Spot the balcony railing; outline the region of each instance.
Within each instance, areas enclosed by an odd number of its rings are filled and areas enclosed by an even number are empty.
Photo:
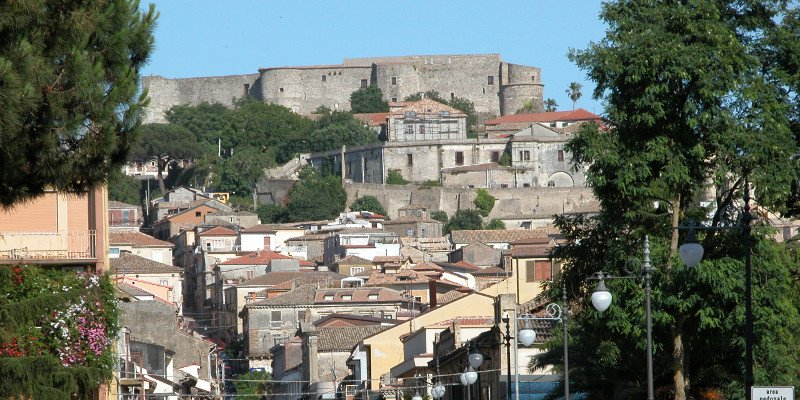
[[[38,232],[0,232],[0,260],[59,260],[82,259],[97,259],[96,238],[96,230],[90,230],[86,231]]]
[[[223,245],[218,245],[216,246],[200,246],[205,252],[212,253],[233,253],[241,251],[241,245],[231,245],[227,246]]]

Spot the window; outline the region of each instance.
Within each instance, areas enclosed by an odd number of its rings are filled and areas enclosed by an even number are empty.
[[[536,81],[536,79],[535,75],[532,75],[531,78],[532,81]]]
[[[119,257],[120,251],[120,249],[116,247],[110,247],[109,250],[109,256],[112,257]]]
[[[564,160],[564,151],[559,149],[557,155],[558,161],[563,162]]]
[[[562,122],[561,126],[564,127],[566,127],[570,124],[567,122]]]
[[[350,275],[353,276],[364,272],[365,268],[363,267],[351,267],[350,270]]]
[[[484,88],[486,87],[482,88],[482,94],[486,94],[486,89]]]
[[[449,111],[445,110],[446,111],[441,111],[438,113],[440,117],[449,117],[450,115]]]
[[[421,304],[422,300],[422,297],[420,296],[414,296],[414,298],[416,302],[420,302]]]
[[[271,315],[270,320],[273,321],[280,321],[282,320],[281,311],[271,311]]]
[[[552,274],[552,264],[550,260],[531,260],[526,262],[526,282],[550,281]]]
[[[254,278],[254,271],[252,270],[247,270],[246,273],[246,279],[250,279]]]
[[[494,76],[490,75],[489,75],[487,80],[487,84],[490,85],[494,85]]]
[[[202,212],[200,211],[196,211],[195,214],[196,217],[198,217],[202,216]]]
[[[508,184],[501,184],[500,187],[503,188],[508,188]]]
[[[391,101],[393,102],[397,102],[397,98],[396,97],[392,97]]]
[[[549,179],[547,187],[548,186],[549,187],[555,187],[556,185],[554,181],[555,180],[550,180]]]
[[[284,88],[280,87],[282,88],[279,88],[279,92],[282,93],[284,92]]]
[[[127,223],[131,222],[131,210],[122,210],[122,222]]]
[[[552,122],[548,125],[551,127],[556,127],[556,122]]]
[[[531,184],[529,183],[523,183],[523,187],[527,188],[531,186]]]
[[[165,286],[169,286],[168,281],[169,280],[164,279],[160,279],[159,282],[160,285]]]
[[[530,151],[526,150],[520,150],[519,153],[519,157],[520,161],[529,161],[530,159]]]
[[[378,300],[378,294],[369,294],[368,297],[369,300]]]
[[[366,79],[361,79],[360,84],[361,88],[366,88],[368,85],[368,80]]]
[[[408,135],[413,135],[414,133],[414,125],[410,124],[406,124],[404,128],[404,133]]]
[[[413,166],[413,154],[409,154],[411,153],[407,154],[407,166]]]
[[[342,295],[342,300],[347,301],[353,300],[352,299],[352,295]]]
[[[455,97],[454,93],[451,92],[450,95],[452,101]]]
[[[492,151],[490,154],[490,158],[491,162],[499,162],[500,158],[500,152],[498,151]]]
[[[412,111],[408,111],[404,113],[404,117],[407,118],[411,119],[416,118],[416,112]]]
[[[426,134],[425,133],[425,125],[419,125],[419,133],[422,135]]]
[[[412,228],[408,228],[406,232],[406,236],[408,237],[412,237],[414,234],[414,229]]]
[[[298,311],[298,315],[297,317],[299,321],[305,321],[306,313],[306,311]]]
[[[327,76],[323,74],[322,76],[321,74],[321,78],[322,82],[326,82],[326,80]]]
[[[397,77],[391,77],[391,85],[396,85],[397,83]]]
[[[458,152],[455,152],[455,164],[459,166],[463,165],[464,163],[464,153],[460,151],[456,151]]]
[[[334,300],[334,296],[331,294],[328,294],[324,295],[324,300],[326,301],[330,301]]]

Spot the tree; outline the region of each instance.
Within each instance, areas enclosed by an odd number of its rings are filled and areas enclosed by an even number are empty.
[[[460,209],[454,214],[444,226],[443,231],[446,234],[458,230],[479,230],[483,228],[483,224],[481,216],[478,211],[469,209]]]
[[[575,82],[571,82],[569,86],[565,91],[568,96],[573,102],[573,110],[575,109],[577,100],[582,97],[582,84]]]
[[[475,110],[474,103],[467,99],[459,97],[455,97],[445,104],[449,104],[450,106],[463,112],[467,115],[466,119],[466,123],[468,132],[472,133],[476,132],[477,128],[477,114]]]
[[[405,185],[409,183],[402,175],[401,171],[397,169],[389,169],[387,176],[386,184],[401,185]]]
[[[325,114],[314,123],[314,128],[307,140],[310,151],[317,152],[339,149],[343,146],[355,146],[379,142],[376,132],[366,126],[349,112],[334,111],[330,113]]]
[[[339,177],[332,175],[326,175],[318,172],[309,166],[300,173],[300,179],[289,191],[287,198],[287,213],[290,221],[302,221],[332,219],[336,217],[344,210],[347,199],[347,195],[341,184]]]
[[[155,159],[157,163],[159,187],[162,193],[167,191],[164,183],[163,172],[171,162],[178,160],[189,160],[200,156],[201,151],[193,134],[183,127],[171,124],[147,124],[141,126],[138,130],[139,139],[131,148],[129,159],[145,162]]]
[[[444,224],[448,223],[449,218],[446,212],[442,210],[438,210],[431,212],[430,217],[435,220],[443,223]]]
[[[353,211],[368,211],[383,215],[387,214],[385,209],[376,197],[370,195],[366,195],[357,199],[351,204],[350,209]]]
[[[509,167],[513,164],[512,163],[511,156],[509,151],[504,151],[499,161],[499,165]]]
[[[516,114],[526,114],[542,112],[543,111],[540,105],[536,101],[535,103],[532,99],[528,99],[523,102],[523,107],[516,111]]]
[[[388,112],[389,110],[388,103],[383,98],[382,90],[376,85],[370,85],[364,88],[361,88],[351,94],[350,99],[352,113],[365,113]]]
[[[786,92],[781,76],[772,69],[769,56],[773,46],[768,42],[783,12],[777,3],[755,1],[739,7],[723,1],[703,0],[690,3],[663,3],[637,0],[606,2],[600,17],[609,25],[604,39],[581,51],[572,51],[570,56],[597,84],[593,96],[604,99],[611,126],[602,132],[594,124],[585,124],[567,146],[577,164],[589,165],[587,180],[602,205],[598,216],[559,217],[556,223],[572,244],[558,248],[554,255],[567,266],[560,281],[547,286],[548,297],[560,299],[560,283],[565,283],[573,300],[586,291],[585,277],[600,270],[623,275],[632,249],[641,249],[643,236],[649,234],[655,271],[653,294],[656,386],[683,400],[706,388],[722,389],[728,398],[741,398],[742,322],[741,295],[741,240],[736,232],[708,232],[701,236],[707,252],[705,262],[692,271],[676,261],[680,220],[691,217],[717,227],[730,223],[728,211],[742,195],[744,171],[749,171],[758,205],[764,209],[782,213],[794,174],[787,161],[797,150],[787,106],[797,99]],[[641,327],[643,290],[633,282],[614,282],[615,306],[611,313],[581,312],[572,319],[571,335],[582,351],[576,383],[599,398],[612,397],[623,382],[643,382],[642,360],[622,355],[642,353],[645,340]],[[780,348],[797,339],[772,333],[797,322],[789,293],[767,300],[771,288],[756,284],[756,310],[777,326],[756,326],[757,350],[770,343]],[[755,232],[754,261],[761,264],[755,269],[774,278],[777,286],[787,285],[790,265],[780,249],[768,245],[766,230]],[[766,383],[766,375],[793,369],[795,360],[767,350],[757,354],[757,382]],[[704,192],[714,194],[710,207],[701,202]],[[782,313],[787,313],[784,321],[772,320]],[[774,313],[775,300],[783,311]]]
[[[501,220],[496,218],[493,218],[487,225],[486,223],[485,229],[492,230],[502,230],[506,229],[505,223]]]
[[[489,215],[494,206],[496,199],[489,192],[484,189],[477,189],[476,193],[476,197],[473,202],[481,216],[485,217]]]
[[[425,92],[419,92],[408,96],[403,100],[407,102],[418,101],[424,98],[430,99],[444,104],[448,104],[448,101],[441,97],[440,92],[433,90],[429,90]]]
[[[546,98],[544,105],[546,113],[547,112],[553,112],[557,111],[558,105],[558,104],[555,99],[549,98],[547,100]]]
[[[108,196],[109,200],[118,201],[129,204],[135,205],[139,205],[142,203],[141,196],[142,181],[135,178],[124,175],[121,170],[114,170],[110,172],[108,180]]]
[[[270,393],[269,386],[267,382],[272,380],[272,376],[268,372],[262,371],[250,371],[242,375],[239,375],[234,381],[237,399],[254,400],[259,400],[269,398]]]
[[[240,196],[247,196],[251,194],[255,185],[264,173],[264,169],[274,165],[274,154],[270,151],[253,147],[239,147],[229,158],[218,161],[218,187],[221,191],[233,193]]]
[[[33,198],[52,188],[67,191],[85,191],[105,182],[110,172],[121,167],[142,115],[147,95],[139,92],[140,70],[147,60],[154,44],[152,33],[157,15],[152,4],[147,12],[139,12],[137,1],[111,0],[105,3],[79,2],[49,3],[45,6],[37,2],[23,1],[4,4],[0,26],[0,141],[0,206],[6,207],[18,202]]]
[[[257,207],[256,212],[262,224],[275,223],[281,223],[288,222],[288,216],[287,211],[285,207],[279,205],[269,204],[262,204]]]

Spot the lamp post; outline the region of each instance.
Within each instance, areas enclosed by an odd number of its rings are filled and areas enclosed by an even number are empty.
[[[652,268],[650,262],[649,238],[645,236],[644,258],[641,273],[645,283],[646,303],[646,323],[647,327],[646,331],[647,337],[647,400],[654,400],[653,379],[652,336],[651,305],[651,276]],[[639,276],[612,276],[602,271],[596,273],[591,277],[586,280],[597,280],[599,281],[591,297],[592,304],[598,311],[603,312],[608,309],[611,304],[613,297],[605,285],[604,280],[619,279],[639,279]]]
[[[518,341],[514,341],[515,357],[517,361],[515,367],[515,398],[519,400],[519,384],[518,342],[527,347],[533,344],[536,338],[536,332],[532,327],[528,325],[532,321],[558,321],[564,324],[563,334],[564,336],[564,361],[565,365],[564,378],[565,399],[569,399],[568,353],[567,333],[566,322],[566,313],[562,319],[562,308],[557,304],[551,303],[546,306],[545,310],[547,316],[543,317],[538,317],[526,314],[518,316],[514,319],[515,331],[517,331]],[[510,319],[507,314],[501,319],[506,325],[506,333],[503,338],[507,348],[508,372],[508,393],[511,393],[511,386],[510,377],[511,373],[510,358],[510,343],[514,338],[510,336],[509,327]],[[564,308],[566,311],[566,295],[565,286],[562,285]],[[518,329],[518,320],[523,320],[523,329]]]
[[[754,319],[752,309],[752,278],[751,255],[751,228],[752,218],[750,204],[750,188],[748,175],[745,171],[744,181],[743,199],[744,203],[741,224],[730,228],[740,228],[742,235],[742,245],[745,251],[745,330],[744,334],[745,344],[745,400],[751,400],[751,389],[754,383],[753,366],[753,329]],[[697,241],[694,230],[715,230],[730,229],[726,227],[708,227],[692,224],[677,228],[688,230],[687,240],[680,246],[679,253],[681,258],[688,268],[695,267],[702,259],[704,252],[704,247]]]

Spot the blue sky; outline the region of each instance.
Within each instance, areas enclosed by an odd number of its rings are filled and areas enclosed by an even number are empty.
[[[590,97],[595,84],[586,80],[586,74],[569,61],[566,56],[570,48],[585,49],[589,42],[602,40],[606,26],[598,19],[601,2],[592,0],[462,1],[409,0],[405,1],[302,1],[241,1],[173,0],[154,2],[160,15],[156,34],[156,48],[143,73],[173,78],[253,73],[260,67],[295,65],[339,64],[343,58],[372,56],[499,53],[505,61],[541,67],[545,98],[555,98],[561,110],[572,109],[572,104],[564,92],[571,81],[584,84],[583,95],[577,106],[602,114],[602,104]]]

